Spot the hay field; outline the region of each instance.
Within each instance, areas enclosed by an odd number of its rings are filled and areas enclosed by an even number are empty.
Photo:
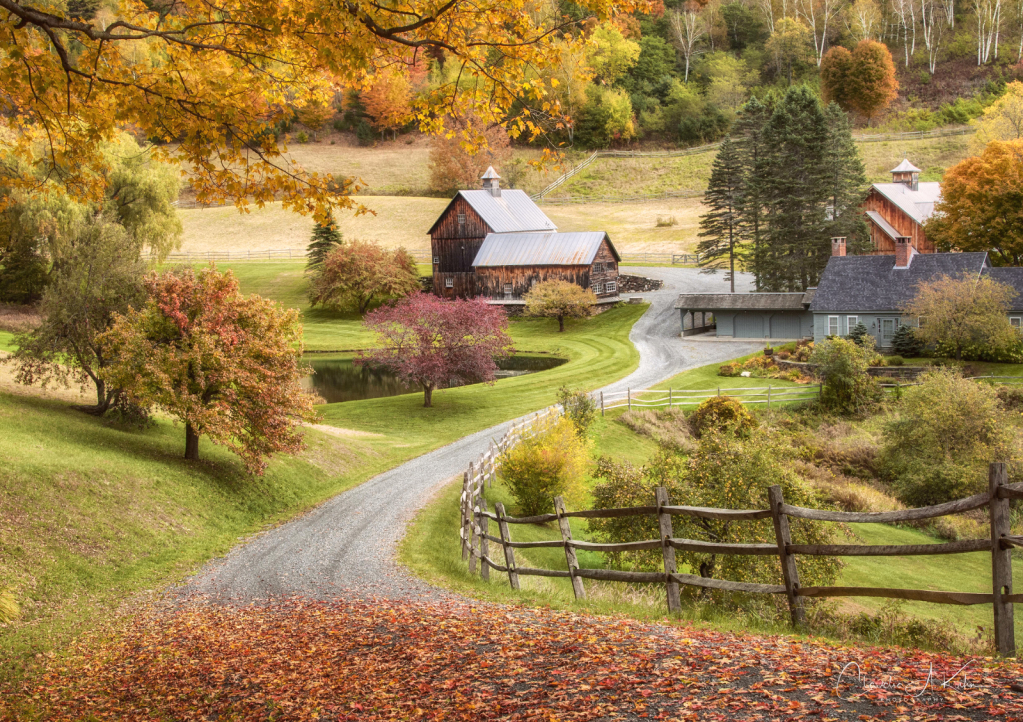
[[[694,244],[701,204],[698,198],[622,204],[544,205],[542,209],[562,231],[606,230],[620,251],[637,252],[679,252],[690,250]],[[233,207],[179,210],[184,230],[182,251],[195,253],[211,251],[252,252],[290,249],[303,252],[308,243],[314,223],[312,219],[281,209],[280,204],[273,204],[243,214]],[[354,216],[350,213],[338,214],[338,222],[344,237],[373,241],[389,248],[403,246],[409,249],[429,249],[428,230],[447,204],[448,199],[379,196],[358,198],[377,214]],[[658,216],[674,216],[678,225],[660,228],[656,226]]]

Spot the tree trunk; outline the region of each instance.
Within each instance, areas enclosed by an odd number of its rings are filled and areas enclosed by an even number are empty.
[[[75,407],[76,409],[95,416],[103,416],[109,409],[112,405],[115,398],[119,391],[115,390],[108,393],[104,381],[94,377],[94,382],[96,386],[97,402],[95,405],[85,405]]]
[[[423,384],[424,394],[424,407],[432,407],[432,396],[433,386],[431,385]]]
[[[559,332],[563,332],[565,330],[564,321],[564,315],[560,315],[558,316],[559,326]]]
[[[186,424],[186,442],[185,459],[190,460],[199,460],[199,436],[196,432],[191,424]]]

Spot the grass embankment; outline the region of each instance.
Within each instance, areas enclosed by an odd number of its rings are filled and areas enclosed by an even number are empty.
[[[402,544],[400,559],[417,574],[434,584],[486,600],[525,605],[583,609],[598,613],[621,613],[641,619],[667,619],[663,590],[659,584],[640,587],[586,581],[589,599],[577,603],[568,580],[521,576],[521,591],[511,591],[506,574],[491,571],[490,583],[468,573],[466,563],[461,560],[458,531],[460,480],[453,480],[416,518]],[[991,589],[990,555],[985,552],[950,556],[847,558],[837,585],[985,592]],[[593,459],[602,454],[642,465],[656,453],[656,444],[648,437],[636,433],[620,420],[624,410],[617,408],[598,420],[591,429]],[[992,625],[992,607],[985,605],[965,607],[909,602],[901,608],[908,616],[945,623],[965,637],[976,637],[980,626],[988,636]],[[879,545],[939,543],[943,540],[915,528],[877,524],[848,525],[851,539],[839,530],[840,543]],[[717,377],[717,363],[680,374],[657,388],[714,388],[720,381],[722,389],[766,384],[766,379]],[[734,618],[712,607],[695,604],[684,609],[683,617],[707,621],[726,629],[743,629],[753,626],[762,631],[788,631],[788,626],[763,619]],[[565,556],[560,549],[516,549],[516,564],[566,570]],[[556,525],[511,525],[512,538],[517,541],[560,540]],[[885,599],[849,598],[830,603],[842,611],[876,613],[890,603]],[[499,500],[514,514],[514,500],[500,481],[485,493],[492,507]],[[605,564],[602,554],[582,551],[579,555],[581,567],[603,568]],[[573,538],[591,539],[585,520],[573,519]],[[990,364],[994,372],[1013,368],[1018,376],[1023,369],[1016,365]],[[1013,558],[1017,575],[1023,572],[1023,557]],[[492,543],[492,558],[501,559],[501,550]],[[577,501],[576,508],[589,508],[589,499]],[[1017,621],[1017,634],[1023,634],[1023,619]],[[772,384],[793,383],[771,380]]]
[[[161,419],[145,430],[126,429],[70,409],[66,403],[0,393],[0,580],[0,586],[11,586],[24,612],[18,623],[0,630],[0,667],[10,673],[37,652],[59,647],[68,636],[108,616],[124,600],[180,579],[212,557],[225,553],[245,535],[290,517],[391,466],[405,456],[389,437],[307,431],[308,449],[297,456],[275,458],[264,477],[248,476],[236,456],[202,439],[200,464],[183,460],[183,427]]]

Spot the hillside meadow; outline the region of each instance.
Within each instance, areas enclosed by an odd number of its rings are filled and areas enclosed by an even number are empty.
[[[600,158],[549,195],[541,207],[562,231],[605,230],[621,253],[680,253],[693,251],[698,240],[699,220],[704,208],[700,197],[623,202],[601,202],[601,198],[665,193],[686,190],[703,193],[709,180],[714,151],[675,158]],[[356,200],[371,212],[358,215],[348,212],[336,215],[344,236],[372,241],[385,246],[429,250],[428,230],[447,204],[448,199],[423,196],[429,175],[429,148],[421,137],[406,146],[401,138],[375,147],[333,145],[325,141],[291,146],[291,157],[310,170],[362,177],[369,186]],[[182,252],[291,250],[304,253],[314,221],[271,204],[241,212],[232,206],[178,210],[184,229]],[[869,182],[890,182],[889,170],[906,157],[922,169],[921,180],[940,181],[945,169],[969,156],[969,135],[938,138],[857,142]],[[546,176],[537,175],[521,186],[531,193],[540,189],[559,174],[553,170]],[[571,154],[566,168],[584,158],[585,154]],[[516,155],[527,159],[535,155],[531,150],[516,150]],[[399,193],[403,195],[377,195],[373,193]],[[566,198],[583,202],[563,203]]]

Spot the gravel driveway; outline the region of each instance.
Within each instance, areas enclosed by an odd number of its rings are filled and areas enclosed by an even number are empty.
[[[337,496],[295,520],[261,534],[234,549],[225,557],[212,561],[178,591],[182,597],[199,596],[219,601],[244,603],[298,595],[313,599],[352,598],[443,598],[445,593],[409,576],[393,559],[407,522],[443,482],[462,472],[468,463],[484,451],[489,441],[504,434],[511,421],[468,436],[403,464]],[[641,295],[651,302],[650,310],[635,324],[630,337],[642,355],[639,368],[629,376],[604,388],[606,392],[645,388],[687,369],[752,353],[761,344],[726,341],[685,341],[679,337],[679,317],[673,306],[678,293],[724,291],[723,274],[701,274],[694,269],[622,267],[622,271],[664,280],[664,290]],[[743,277],[740,290],[748,290],[749,280]]]

